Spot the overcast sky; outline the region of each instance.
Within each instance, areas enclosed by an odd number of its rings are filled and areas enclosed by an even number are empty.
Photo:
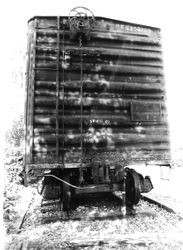
[[[94,15],[107,17],[140,24],[158,27],[162,29],[162,41],[164,57],[165,74],[168,93],[168,98],[169,116],[171,120],[170,125],[174,142],[180,144],[183,148],[183,140],[179,140],[183,135],[183,113],[182,109],[183,105],[183,65],[183,33],[183,8],[181,5],[181,0],[168,1],[164,0],[112,0],[114,1],[106,0],[60,0],[19,0],[13,1],[5,0],[1,5],[1,46],[2,53],[1,54],[1,68],[2,72],[1,77],[1,89],[4,89],[1,93],[1,108],[4,113],[4,125],[10,118],[13,104],[13,113],[21,107],[16,106],[19,94],[13,85],[12,80],[12,71],[20,67],[20,57],[18,56],[19,50],[26,54],[26,45],[27,21],[32,17],[36,15],[68,15],[71,9],[77,6],[84,6],[92,10]]]

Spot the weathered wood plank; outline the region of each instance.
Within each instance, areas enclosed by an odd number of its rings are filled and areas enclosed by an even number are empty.
[[[102,126],[97,126],[94,124],[90,124],[89,126],[85,126],[83,129],[84,133],[86,133],[90,130],[97,131],[112,131],[112,133],[129,133],[134,134],[132,133],[147,134],[151,135],[156,134],[169,135],[169,131],[168,124],[164,123],[159,125],[155,124],[153,127],[153,125],[148,123],[141,125],[134,125],[130,125],[118,126],[112,126],[114,127],[108,126],[104,127],[101,125]],[[34,135],[37,136],[44,134],[55,134],[55,127],[51,125],[39,124],[35,124],[34,129]],[[76,134],[80,133],[80,129],[77,125],[72,127],[68,126],[65,129],[65,133],[67,134],[71,133]],[[60,129],[60,133],[63,133],[62,129]]]
[[[142,117],[147,115],[147,116],[153,116],[151,115],[159,116],[159,119],[161,119],[161,116],[166,115],[168,114],[164,112],[158,113],[160,112],[153,112],[153,109],[152,112],[142,112],[142,114],[139,113],[135,114],[134,113],[132,114],[128,111],[127,110],[113,109],[113,108],[107,111],[101,108],[97,110],[97,106],[95,109],[87,110],[83,110],[83,115],[88,116],[92,115],[92,119],[95,116],[99,117],[100,115],[102,119],[102,117],[107,115],[114,116],[119,116],[124,117],[122,116],[128,115],[129,117],[133,121],[135,121],[134,117],[138,117],[139,115],[139,119],[141,117],[141,119],[136,121],[151,121],[153,120],[150,120],[150,117],[149,118],[148,120],[146,119],[144,120]],[[46,111],[38,109],[40,110],[35,109],[35,115],[37,116],[41,116],[41,115],[54,117],[56,116],[56,112],[55,111],[53,112],[45,110]],[[67,116],[78,116],[80,115],[80,111],[79,108],[74,110],[66,109],[64,111],[64,116],[66,116],[65,121],[67,120]],[[60,117],[61,120],[62,110],[59,111]]]
[[[36,19],[33,25],[33,30],[31,30],[29,40],[30,38],[30,43],[28,48],[29,48],[28,52],[29,60],[29,66],[27,74],[27,89],[28,87],[27,96],[27,110],[26,127],[27,125],[26,136],[27,143],[26,148],[26,162],[30,162],[29,163],[33,160],[33,143],[34,115],[34,94],[35,87],[34,83],[35,79],[35,71],[36,47],[35,49],[36,41],[36,36],[37,34],[35,30],[36,28],[37,22]]]
[[[140,36],[137,34],[122,33],[116,32],[98,32],[94,30],[95,31],[91,31],[92,40],[93,39],[100,39],[112,41],[111,40],[125,41],[129,41],[134,43],[136,42],[146,44],[151,44],[160,45],[160,38],[155,36],[154,37],[150,36],[149,37],[145,36]],[[49,41],[49,43],[55,43],[55,39],[57,32],[57,30],[50,29],[44,30],[46,29],[38,29],[37,32],[38,38],[42,40],[40,41],[43,42]],[[64,32],[66,40],[70,38],[70,31],[65,30]],[[60,30],[60,34],[62,37],[63,33],[63,30]]]
[[[100,92],[117,92],[121,91],[136,92],[134,91],[141,92],[147,92],[145,91],[152,92],[164,92],[165,90],[164,84],[156,83],[152,84],[146,83],[124,82],[117,82],[97,81],[85,81],[87,80],[83,81],[83,90],[86,92],[91,92],[95,91],[100,94]],[[54,81],[51,85],[51,82],[36,82],[37,87],[36,91],[47,91],[47,93],[50,93],[55,91],[55,86]],[[65,91],[67,91],[72,90],[73,92],[77,90],[78,92],[80,85],[80,81],[65,81],[64,83]],[[42,94],[41,92],[37,94]]]
[[[157,125],[151,126],[153,125],[143,126],[135,126],[121,127],[117,127],[109,128],[111,127],[105,128],[97,128],[93,127],[90,125],[91,126],[83,129],[84,133],[88,133],[86,132],[93,129],[95,129],[97,133],[97,131],[102,132],[102,131],[107,132],[108,130],[115,134],[124,132],[122,133],[135,134],[133,133],[144,134],[154,135],[158,134],[167,135],[169,134],[169,130],[167,125]],[[41,127],[35,127],[34,130],[34,135],[37,136],[44,134],[50,134],[55,133],[55,128],[50,126],[45,126]],[[80,128],[79,127],[73,128],[71,129],[66,127],[64,130],[66,135],[67,134],[71,133],[74,134],[79,134],[80,130]],[[60,127],[59,131],[61,135],[63,133],[62,129]]]
[[[28,128],[30,122],[30,118],[29,114],[30,110],[30,98],[28,98],[30,95],[30,81],[31,63],[31,58],[32,54],[31,49],[32,38],[33,32],[29,29],[27,36],[28,37],[27,48],[26,68],[26,85],[25,89],[26,93],[25,94],[27,98],[26,97],[25,104],[25,108],[24,112],[25,112],[24,116],[25,136],[25,162],[29,163],[31,161],[30,156],[30,137],[29,132],[27,128]]]
[[[133,65],[162,66],[162,60],[160,57],[161,53],[159,52],[155,52],[143,50],[122,49],[121,48],[119,53],[119,49],[109,49],[100,48],[96,49],[91,49],[91,47],[84,47],[84,49],[80,49],[80,53],[82,52],[83,56],[83,60],[85,63],[90,63],[93,65],[92,66],[96,64],[105,62],[106,63],[122,65],[126,64]],[[38,66],[43,66],[43,67],[47,64],[48,69],[49,68],[56,68],[56,56],[45,51],[38,48],[37,47],[37,52],[36,61]],[[66,47],[65,45],[65,55],[66,63],[76,63],[80,62],[79,52],[77,47]],[[60,57],[60,61],[63,61],[63,54],[61,54]],[[63,52],[61,47],[59,51]]]
[[[125,165],[136,163],[135,164],[146,162],[153,162],[153,164],[158,163],[166,162],[170,161],[170,156],[169,149],[154,151],[155,150],[149,151],[145,151],[141,150],[139,151],[135,151],[135,147],[134,150],[128,151],[114,151],[116,152],[108,151],[104,151],[104,149],[100,152],[98,149],[86,155],[85,160],[84,158],[82,163],[87,164],[91,163],[91,159],[95,162],[107,161],[113,163],[121,163]],[[43,153],[35,153],[35,155],[34,159],[35,163],[56,163],[54,156],[54,154],[52,155],[47,154]],[[66,164],[70,163],[76,165],[81,162],[80,161],[81,153],[79,152],[66,152],[65,155]],[[62,162],[60,158],[60,160],[60,165]]]
[[[86,94],[90,96],[90,97],[97,94],[98,97],[104,96],[110,98],[121,97],[125,94],[146,94],[150,95],[160,93],[165,95],[165,89],[164,85],[158,83],[152,84],[143,83],[145,84],[126,82],[122,82],[88,81],[83,81],[83,92],[84,96]],[[50,82],[38,82],[38,85],[36,82],[36,88],[35,92],[36,96],[55,96],[55,86],[54,84],[50,84]],[[79,97],[80,93],[79,91],[80,87],[80,81],[68,81],[64,83],[65,95],[74,94]]]
[[[118,133],[116,133],[111,129],[100,129],[102,130],[97,129],[95,130],[89,127],[88,131],[83,131],[83,138],[87,141],[93,141],[96,137],[96,141],[101,139],[104,140],[112,140],[119,141],[117,140],[127,141],[133,139],[141,140],[144,139],[152,139],[150,138],[154,136],[154,140],[159,139],[161,135],[162,137],[166,138],[168,134],[167,130],[164,130],[164,133],[161,134],[156,131],[156,133],[151,133],[154,132],[148,133],[144,133],[137,131],[134,130],[133,133],[129,133],[129,130],[118,130]],[[35,133],[35,142],[48,141],[54,141],[56,136],[56,133],[40,134]],[[76,142],[80,137],[80,133],[72,133],[74,132],[69,130],[65,132],[64,137],[68,140],[75,140],[76,138]],[[62,140],[63,136],[61,133],[59,136],[60,140],[61,138]],[[162,132],[160,129],[159,132],[161,131]]]
[[[90,93],[85,92],[83,95],[84,101],[85,99],[84,107],[88,107],[90,106],[94,108],[98,107],[99,105],[99,110],[103,106],[110,107],[116,109],[118,106],[121,110],[122,109],[124,105],[122,107],[118,105],[121,104],[120,100],[126,101],[128,104],[130,101],[134,101],[136,100],[140,102],[151,102],[155,101],[158,103],[162,102],[167,97],[162,93],[132,93],[125,93],[125,90],[124,93],[103,93],[97,94],[96,92]],[[67,96],[64,100],[60,99],[60,103],[64,103],[66,105],[65,109],[67,110],[70,105],[70,107],[72,106],[74,110],[78,106],[80,102],[79,98],[80,98],[79,92],[75,92],[69,93],[66,92]],[[49,93],[38,97],[36,97],[36,101],[35,101],[37,105],[40,105],[40,107],[47,106],[48,104],[48,108],[52,105],[53,107],[55,100],[53,96],[50,92],[50,96]],[[92,100],[96,97],[98,97],[97,99],[101,100],[101,102],[95,102]],[[113,104],[117,103],[115,107],[114,105],[113,107],[112,102],[107,102],[109,98],[110,100],[114,99]],[[50,100],[46,101],[49,96]],[[116,101],[119,100],[119,102]]]
[[[163,71],[161,67],[148,67],[144,66],[122,65],[104,65],[106,64],[100,65],[101,64],[94,66],[96,67],[91,67],[91,65],[84,64],[83,69],[84,73],[86,70],[86,72],[88,71],[91,73],[98,73],[102,72],[108,74],[110,73],[115,74],[129,74],[133,75],[137,74],[148,75],[163,75]],[[80,65],[75,64],[71,66],[70,66],[64,70],[73,71],[79,71],[80,69]]]
[[[147,123],[147,121],[141,121],[137,122],[135,121],[131,121],[131,117],[127,114],[127,115],[122,114],[124,115],[117,115],[113,116],[109,115],[97,116],[89,116],[83,115],[83,125],[88,127],[91,123],[93,127],[94,126],[105,126],[103,127],[110,126],[117,126],[130,125],[135,124],[140,122],[141,126]],[[34,123],[36,127],[38,124],[43,125],[50,125],[54,126],[55,124],[55,117],[53,116],[47,116],[35,115],[34,119]],[[67,126],[77,126],[80,124],[81,116],[79,115],[74,115],[76,116],[70,115],[72,116],[66,116],[64,117],[60,116],[58,121],[62,122],[64,118],[64,122]],[[156,124],[166,124],[167,122],[167,115],[160,114],[162,115],[161,120],[162,121],[151,121],[151,125]]]
[[[96,148],[97,146],[106,148],[109,146],[114,147],[118,146],[122,146],[125,144],[133,143],[135,144],[142,143],[169,142],[169,136],[165,135],[159,135],[135,134],[129,134],[125,133],[113,134],[109,131],[105,134],[106,133],[99,133],[97,130],[96,133],[91,132],[87,134],[82,133],[83,142],[83,146],[86,147],[91,147]],[[79,134],[65,134],[64,137],[61,135],[59,135],[59,141],[60,143],[64,140],[65,147],[72,146],[78,147],[80,145],[81,135]],[[52,135],[44,135],[40,136],[37,136],[39,137],[34,136],[34,148],[37,145],[41,146],[42,145],[54,144],[55,142],[56,136]]]
[[[43,89],[47,89],[49,91],[55,90],[54,91],[56,90],[56,81],[35,81],[35,83],[36,89],[43,88]]]
[[[153,44],[160,45],[160,41],[159,37],[145,37],[133,34],[118,34],[118,32],[107,32],[109,33],[97,32],[93,31],[92,33],[92,37],[96,38],[105,39],[114,40],[125,41],[129,41],[134,43],[136,42],[149,44]]]
[[[102,17],[95,17],[95,31],[100,31],[107,32],[111,31],[127,33],[138,34],[142,36],[148,36],[148,35],[160,37],[160,29],[143,25],[116,20]],[[57,29],[57,24],[56,17],[39,17],[38,22],[38,28],[41,29]],[[69,17],[60,17],[60,26],[62,27],[63,20],[67,24],[66,27],[67,31],[69,29],[68,18]]]
[[[91,160],[91,156],[95,158],[95,154],[98,154],[97,157],[102,156],[107,156],[107,154],[111,154],[111,156],[118,157],[119,155],[124,156],[124,154],[129,155],[133,153],[135,159],[135,155],[140,155],[145,158],[152,157],[154,153],[160,155],[166,153],[170,153],[170,148],[168,143],[159,143],[158,145],[154,145],[149,143],[146,143],[142,144],[138,144],[134,145],[130,144],[126,145],[123,147],[117,147],[115,150],[114,147],[94,147],[96,148],[89,147],[85,147],[84,150],[86,156],[85,161]],[[53,145],[48,145],[46,148],[43,144],[43,146],[36,146],[36,148],[34,148],[34,156],[37,157],[47,158],[48,157],[52,157],[56,155],[56,151]],[[81,155],[81,148],[76,148],[66,147],[64,151],[65,155],[66,154],[67,158],[70,157],[70,162],[74,162],[74,158],[78,158],[78,160]],[[60,155],[62,154],[62,150],[60,150]]]
[[[91,49],[96,50],[97,47],[105,49],[119,49],[117,50],[123,49],[139,51],[156,52],[161,52],[161,47],[157,45],[145,44],[132,44],[132,43],[127,41],[123,41],[123,43],[118,43],[115,41],[110,41],[110,43],[107,41],[103,40],[99,40],[97,41],[91,40],[89,43]],[[54,57],[56,52],[55,45],[56,44],[51,44],[47,42],[43,43],[39,40],[37,40],[37,47],[36,45],[37,54],[43,54],[47,55],[49,54],[53,56]],[[69,40],[65,40],[67,41],[64,41],[64,45],[70,47],[74,46],[74,43]],[[61,48],[63,46],[63,42],[61,39],[60,44]]]
[[[129,63],[124,62],[124,64],[118,64],[114,63],[113,65],[107,64],[102,64],[98,63],[94,65],[93,63],[87,63],[89,62],[85,63],[83,67],[83,71],[88,71],[89,69],[92,73],[99,72],[111,72],[121,74],[119,73],[144,74],[148,74],[153,75],[153,74],[157,75],[161,75],[163,74],[162,67],[157,65],[154,66],[148,65],[148,62],[144,64],[146,64],[147,65],[133,63],[129,64]],[[55,62],[51,62],[49,63],[44,61],[42,62],[37,62],[36,65],[36,69],[50,69],[56,70],[56,66],[57,66]],[[73,71],[80,70],[80,63],[78,62],[76,63],[72,62],[72,64],[67,63],[65,70],[71,70]]]
[[[150,51],[142,49],[124,49],[120,48],[120,49],[123,53],[116,53],[120,50],[119,49],[110,48],[112,49],[107,48],[99,47],[97,51],[96,46],[94,50],[91,47],[88,47],[82,50],[82,51],[84,58],[82,59],[86,62],[95,64],[101,62],[105,60],[112,61],[113,63],[117,62],[119,65],[122,64],[128,63],[129,64],[137,64],[144,65],[149,64],[153,66],[162,66],[162,61],[160,57],[161,53],[159,52],[153,52],[151,49]],[[52,63],[56,62],[56,58],[55,51],[51,53],[48,49],[40,47],[37,47],[37,54],[36,59],[37,63],[41,63],[46,62],[51,64]],[[78,62],[79,60],[78,54],[77,47],[72,46],[74,47],[68,46],[70,47],[66,47],[66,58],[67,62]],[[63,60],[63,55],[60,55],[60,60]],[[130,57],[129,54],[133,56],[134,57]],[[125,51],[127,52],[129,53],[125,53]]]
[[[85,79],[83,80],[83,84],[86,92],[86,90],[88,90],[93,91],[91,90],[102,91],[119,91],[123,87],[128,90],[129,89],[138,89],[136,90],[143,89],[147,89],[151,91],[156,90],[165,90],[165,84],[164,80],[158,77],[154,78],[150,77],[145,80],[142,76],[141,78],[137,77],[134,78],[130,77],[121,77],[120,81],[107,81],[105,78],[96,80],[92,79]],[[52,81],[36,81],[35,84],[37,89],[44,89],[50,91],[51,91],[55,90],[56,82]],[[74,80],[68,80],[63,82],[65,83],[60,83],[61,85],[64,84],[65,90],[70,90],[68,89],[74,90],[78,90],[80,86],[80,81],[76,79]]]
[[[127,115],[130,117],[136,113],[138,114],[142,113],[143,114],[150,114],[155,113],[153,114],[167,115],[167,111],[165,106],[160,106],[162,107],[157,110],[156,111],[156,106],[151,105],[152,109],[145,110],[140,112],[141,111],[133,111],[134,104],[132,107],[130,103],[119,106],[106,105],[105,103],[98,105],[89,105],[83,106],[83,114],[86,116],[91,116],[92,120],[96,115],[98,119],[99,116],[105,116],[107,115],[112,117],[115,116],[122,117],[123,115]],[[44,117],[42,116],[49,117],[47,116],[55,117],[56,113],[54,106],[54,105],[50,106],[46,105],[47,106],[39,105],[40,106],[35,105],[35,115],[39,117]],[[79,116],[80,114],[79,104],[74,106],[74,105],[63,104],[65,105],[64,111],[64,115],[67,117],[65,119],[70,116]],[[63,108],[61,104],[60,103],[59,110],[59,114],[61,118],[63,114]],[[149,103],[147,103],[141,104],[144,104],[140,106],[145,107],[147,106],[145,105]],[[160,105],[158,102],[157,105],[159,104]],[[149,105],[151,104],[150,102]],[[106,109],[107,106],[107,111]]]
[[[126,66],[144,68],[152,68],[158,69],[162,67],[162,63],[157,61],[151,62],[143,60],[144,61],[133,61],[129,62],[128,60],[117,60],[119,61],[113,60],[109,61],[104,65],[102,65],[102,59],[97,61],[96,62],[95,58],[91,59],[84,58],[85,65],[88,67],[97,67],[93,65],[97,65],[98,68],[99,67],[110,66],[111,64],[111,62],[114,66],[115,67],[122,67]],[[43,59],[39,60],[37,60],[36,67],[37,69],[42,68],[47,68],[56,70],[57,66],[57,63],[54,61],[47,60]],[[70,66],[76,64],[74,67],[78,67],[79,61],[80,60],[73,60],[71,59],[67,61],[66,66],[66,67],[70,67],[72,68],[74,66]]]
[[[142,153],[143,154],[153,153],[155,152],[160,154],[163,152],[170,152],[170,148],[169,143],[158,143],[158,145],[154,145],[150,143],[146,143],[142,144],[138,144],[134,145],[130,144],[124,145],[124,147],[117,147],[115,150],[114,147],[108,146],[110,147],[96,147],[94,148],[90,147],[86,147],[84,148],[86,156],[90,153],[93,152],[93,153],[100,152],[109,153],[109,152],[113,154],[116,153],[116,154],[123,153],[126,151],[131,151],[133,152],[138,151]],[[40,156],[44,158],[50,155],[56,155],[56,150],[53,145],[50,144],[45,147],[44,145],[38,146],[40,145],[36,145],[34,149],[34,155],[36,156]],[[76,154],[81,155],[81,150],[80,148],[72,149],[67,147],[64,152],[71,155],[71,159],[72,157],[73,152],[78,153]],[[61,155],[63,151],[61,149],[60,151],[60,155]]]
[[[157,82],[155,83],[162,82],[163,80],[163,76],[157,75],[133,75],[135,74],[127,75],[123,75],[113,74],[111,71],[111,74],[107,74],[97,73],[93,72],[91,75],[91,72],[83,72],[83,79],[92,81],[90,80],[102,79],[108,81],[119,81],[140,82],[144,83],[149,82],[147,83],[152,83]],[[37,69],[36,72],[36,81],[56,81],[55,71],[54,70],[44,69]],[[64,77],[65,75],[65,81],[70,81],[74,80],[79,81],[80,79],[80,72],[78,71],[73,72],[73,71],[69,70],[71,71],[66,71]]]
[[[130,103],[136,99],[131,97],[130,100],[123,100],[122,98],[118,98],[114,99],[110,98],[90,97],[83,97],[83,106],[92,106],[94,109],[95,105],[96,107],[104,105],[113,107],[128,108]],[[81,96],[75,96],[69,95],[64,97],[64,101],[61,97],[60,99],[60,103],[64,102],[65,106],[72,106],[70,107],[78,106],[80,105],[80,101],[79,97]],[[56,99],[56,98],[52,96],[53,97],[48,98],[44,96],[39,96],[35,98],[35,103],[38,104],[43,104],[43,106],[48,106],[55,103]],[[150,104],[148,105],[157,104],[162,104],[164,107],[165,105],[161,100],[159,101],[148,100],[142,101],[144,100],[140,101],[136,101],[140,104],[140,103],[143,105]],[[153,97],[153,94],[149,96],[152,97]],[[157,95],[155,94],[154,94],[155,97]]]
[[[96,21],[97,23],[97,24],[94,29],[98,29],[104,31],[112,30],[120,32],[120,31],[130,33],[134,33],[136,34],[148,36],[148,35],[160,37],[160,29],[139,24],[131,23],[117,20],[101,17],[97,17]]]
[[[90,99],[94,99],[95,98],[103,100],[114,99],[124,99],[124,101],[129,102],[127,99],[132,100],[136,99],[142,97],[144,100],[146,96],[148,100],[149,99],[160,99],[165,98],[165,91],[157,89],[152,89],[152,91],[149,89],[151,88],[147,89],[124,88],[126,87],[124,85],[118,92],[117,89],[105,91],[99,90],[98,92],[92,89],[93,90],[91,90],[84,88],[83,94],[83,98],[87,99],[86,100],[86,103],[91,103]],[[35,91],[35,96],[37,104],[38,103],[45,99],[49,97],[51,102],[54,101],[54,91],[51,91],[43,89],[40,89]],[[65,92],[66,103],[70,103],[73,102],[73,105],[79,102],[80,94],[81,93],[77,90],[71,91],[71,89],[66,89]],[[74,98],[79,100],[74,102],[74,100],[69,101],[69,98],[73,99]],[[59,92],[61,96],[60,100],[62,100],[62,91]],[[48,104],[49,102],[46,101]]]
[[[101,47],[97,46],[93,48],[89,47],[84,47],[83,50],[86,53],[95,56],[95,53],[97,53],[99,57],[109,56],[112,58],[118,57],[119,58],[124,59],[124,57],[129,58],[142,58],[151,59],[162,60],[162,56],[160,51],[153,51],[149,50],[137,49],[117,48]],[[79,48],[74,45],[73,46],[69,46],[65,47],[66,54],[70,55],[70,54],[74,56],[74,53],[76,53],[78,49]],[[37,51],[40,53],[42,51],[41,55],[46,50],[46,46],[44,47],[37,47]],[[52,50],[50,49],[49,48],[50,52],[49,53],[53,50],[54,54],[55,56],[55,51],[54,46]],[[60,49],[62,50],[62,46]],[[97,57],[95,57],[96,59],[97,61]],[[38,42],[40,42],[39,39]],[[49,38],[44,38],[47,39]]]

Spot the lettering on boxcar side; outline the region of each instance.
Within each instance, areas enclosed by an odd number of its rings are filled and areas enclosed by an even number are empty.
[[[131,120],[134,121],[160,121],[161,119],[161,105],[158,103],[144,103],[132,102],[131,105]]]
[[[110,120],[107,120],[103,119],[105,120],[101,119],[90,119],[89,123],[90,121],[90,125],[109,125],[110,124]]]

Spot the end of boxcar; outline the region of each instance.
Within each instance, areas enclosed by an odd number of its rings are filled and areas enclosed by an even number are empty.
[[[131,167],[130,164],[155,162],[166,163],[170,157],[169,132],[167,117],[165,81],[163,71],[160,30],[156,28],[102,17],[94,17],[93,13],[86,8],[77,7],[72,10],[69,16],[47,17],[36,17],[31,19],[29,23],[27,63],[27,81],[26,123],[25,182],[40,180],[39,192],[46,198],[59,196],[62,201],[64,210],[69,210],[72,197],[84,194],[96,193],[121,192],[122,200],[133,205],[138,203],[141,192],[149,192],[153,187],[149,176],[144,177]]]

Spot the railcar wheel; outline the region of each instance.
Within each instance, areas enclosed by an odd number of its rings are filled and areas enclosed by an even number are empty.
[[[126,194],[127,202],[128,200],[131,204],[135,205],[139,202],[140,198],[140,181],[138,173],[133,169],[126,168],[127,177],[126,178]]]
[[[62,197],[63,211],[68,211],[70,210],[71,200],[71,191],[70,186],[64,183],[63,182],[62,193]],[[68,175],[66,175],[63,177],[64,181],[65,181],[69,183],[70,181],[70,176]]]

